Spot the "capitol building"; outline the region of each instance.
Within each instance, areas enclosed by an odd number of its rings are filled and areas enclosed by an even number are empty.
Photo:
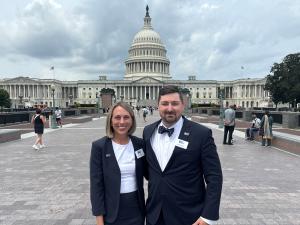
[[[195,103],[210,104],[208,103],[220,104],[219,94],[221,89],[224,97],[224,105],[228,106],[232,104],[245,108],[256,107],[265,107],[270,106],[270,101],[269,94],[263,89],[267,78],[253,79],[240,79],[228,81],[206,80],[197,80],[195,76],[187,76],[186,80],[173,80],[170,71],[170,61],[167,56],[167,52],[166,47],[161,39],[159,34],[153,29],[147,5],[144,21],[144,26],[134,37],[128,52],[128,57],[125,61],[125,70],[124,79],[120,80],[110,80],[105,76],[99,76],[98,80],[63,81],[55,79],[40,79],[25,77],[18,77],[10,79],[0,79],[0,88],[7,90],[12,101],[12,107],[17,107],[22,102],[27,106],[44,104],[53,107],[53,92],[55,100],[55,106],[63,107],[67,107],[75,103],[83,105],[97,104],[98,98],[102,89],[107,88],[113,89],[115,93],[114,101],[124,101],[134,106],[141,105],[157,105],[157,101],[159,89],[166,85],[175,85],[190,90],[190,102]]]

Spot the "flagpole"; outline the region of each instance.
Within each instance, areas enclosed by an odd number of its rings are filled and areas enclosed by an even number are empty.
[[[51,71],[52,69],[53,82],[55,78],[55,70],[53,69],[55,69],[53,65],[50,69]]]

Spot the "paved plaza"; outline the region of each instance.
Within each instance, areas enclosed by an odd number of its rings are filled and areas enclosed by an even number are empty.
[[[45,134],[44,138],[47,148],[37,152],[31,148],[35,139],[28,133],[21,140],[0,144],[0,225],[90,225],[95,224],[95,219],[91,214],[89,196],[89,161],[91,142],[103,136],[105,132],[105,117],[90,122],[79,124],[72,124]],[[210,124],[204,124],[212,128],[222,165],[224,179],[220,219],[217,224],[278,224],[283,225],[300,224],[300,157],[274,148],[264,147],[255,142],[247,142],[236,134],[234,146],[222,145],[223,132]],[[141,136],[144,125],[158,120],[158,115],[156,111],[154,116],[150,116],[146,124],[138,116],[138,127],[135,135]]]

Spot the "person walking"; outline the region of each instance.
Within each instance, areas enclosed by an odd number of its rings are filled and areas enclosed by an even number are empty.
[[[235,112],[233,104],[232,106],[231,104],[230,108],[226,109],[224,115],[225,115],[224,120],[224,133],[223,144],[233,145],[232,141],[232,137],[235,125]],[[228,136],[228,143],[227,140],[227,134]],[[229,136],[228,134],[229,131]]]
[[[267,146],[271,146],[271,141],[273,136],[272,134],[272,130],[273,120],[272,116],[269,115],[269,111],[265,111],[265,113],[263,117],[262,118],[260,127],[261,131],[262,139],[262,146],[265,146],[267,143],[266,147]]]
[[[56,122],[58,126],[62,127],[62,111],[57,107],[56,106],[55,114],[56,118]]]
[[[36,111],[35,115],[32,116],[31,123],[34,124],[34,131],[37,135],[37,138],[33,146],[32,147],[36,150],[38,150],[42,148],[46,147],[43,143],[43,138],[42,138],[44,130],[44,126],[46,122],[46,117],[42,115],[41,116],[41,111],[42,112],[40,108],[37,108]]]
[[[96,216],[96,225],[144,225],[145,215],[145,207],[143,183],[143,176],[146,176],[145,155],[143,148],[144,144],[142,139],[132,135],[136,128],[136,120],[132,109],[126,102],[119,102],[110,109],[106,121],[106,136],[92,143],[90,162],[90,195],[93,215]]]
[[[216,150],[216,146],[210,129],[187,119],[182,115],[184,108],[183,98],[182,94],[177,86],[165,86],[159,90],[158,103],[158,108],[161,120],[145,127],[143,133],[143,138],[145,142],[145,146],[149,177],[148,188],[148,197],[146,205],[146,217],[147,225],[200,225],[211,224],[211,222],[218,220],[222,185],[222,172],[219,158]]]
[[[144,106],[142,110],[143,118],[144,122],[147,122],[146,119],[148,113],[148,109]]]

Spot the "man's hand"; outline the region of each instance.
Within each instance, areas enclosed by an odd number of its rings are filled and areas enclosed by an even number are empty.
[[[205,223],[200,217],[196,222],[191,225],[210,225],[208,224],[206,222]]]

